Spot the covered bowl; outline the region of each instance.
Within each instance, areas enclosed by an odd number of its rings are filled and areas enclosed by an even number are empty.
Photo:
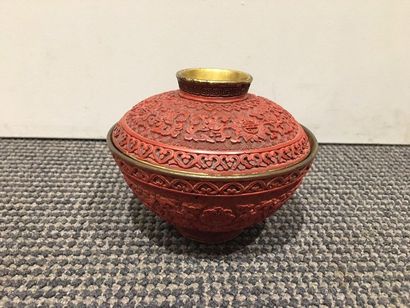
[[[152,96],[135,105],[110,130],[107,137],[108,146],[127,183],[135,195],[147,208],[172,225],[184,236],[203,243],[219,243],[232,239],[245,229],[263,221],[281,207],[293,194],[308,171],[318,150],[318,144],[313,134],[297,122],[292,115],[279,105],[263,97],[248,93],[252,78],[249,74],[236,70],[201,68],[181,70],[177,74],[179,89]]]

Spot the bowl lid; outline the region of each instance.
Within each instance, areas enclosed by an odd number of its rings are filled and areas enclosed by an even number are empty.
[[[177,73],[180,89],[155,95],[140,102],[127,112],[115,126],[112,135],[112,142],[118,150],[133,159],[166,169],[209,175],[247,175],[285,168],[300,162],[310,154],[310,144],[306,132],[290,113],[277,104],[265,98],[246,93],[253,78],[248,74],[239,71],[215,69],[188,69]]]

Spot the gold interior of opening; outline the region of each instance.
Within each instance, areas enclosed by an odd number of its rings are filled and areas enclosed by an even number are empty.
[[[177,72],[177,78],[182,79],[189,81],[203,82],[214,83],[251,83],[252,77],[250,74],[240,71],[228,69],[204,68],[189,68]]]

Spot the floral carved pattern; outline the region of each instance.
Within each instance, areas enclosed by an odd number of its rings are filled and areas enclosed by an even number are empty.
[[[127,164],[119,158],[114,156],[115,159],[122,172],[128,179],[146,184],[151,186],[160,187],[172,191],[198,195],[239,195],[252,194],[281,189],[301,180],[308,171],[310,166],[303,167],[283,175],[270,178],[253,180],[225,182],[221,181],[192,180],[172,177],[164,174],[153,173],[131,165]]]
[[[125,176],[126,181],[134,193],[140,200],[148,208],[163,219],[172,224],[182,227],[204,231],[213,232],[227,232],[235,230],[240,230],[255,224],[261,222],[281,207],[291,196],[297,188],[300,182],[290,189],[283,193],[275,197],[267,196],[266,200],[254,203],[239,204],[233,207],[229,208],[222,206],[208,206],[204,204],[183,201],[156,193],[137,184],[131,179]]]
[[[295,139],[302,129],[290,114],[280,106],[264,98],[249,94],[245,100],[225,103],[199,102],[179,96],[178,91],[170,91],[149,98],[136,105],[125,115],[123,123],[131,130],[145,138],[156,140],[163,143],[192,147],[192,140],[196,143],[194,148],[201,148],[217,150],[225,150],[229,146],[240,143],[246,149],[269,147]]]
[[[308,138],[303,129],[289,113],[278,105],[264,98],[249,94],[245,100],[230,102],[204,102],[196,101],[179,96],[178,91],[173,91],[160,94],[147,99],[133,107],[115,126],[112,136],[113,141],[116,147],[126,154],[134,158],[173,169],[188,170],[194,172],[206,172],[210,174],[244,174],[258,172],[285,167],[303,160],[310,153],[310,144]]]
[[[200,154],[187,151],[177,150],[164,146],[154,145],[131,136],[125,132],[123,128],[117,125],[114,129],[113,134],[115,145],[123,150],[129,156],[152,163],[182,169],[190,169],[194,171],[201,171],[206,170],[211,171],[231,173],[238,171],[253,169],[268,169],[273,166],[278,167],[286,166],[291,162],[295,163],[304,159],[309,152],[309,143],[308,139],[305,135],[296,143],[269,151],[263,152],[236,154]]]

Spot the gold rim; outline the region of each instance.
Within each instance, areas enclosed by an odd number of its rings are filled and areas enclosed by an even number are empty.
[[[176,73],[177,78],[180,79],[192,82],[219,83],[217,84],[238,83],[243,83],[250,84],[252,81],[252,76],[248,73],[236,70],[229,69],[207,68],[190,68],[181,70]]]
[[[118,150],[112,141],[112,132],[115,126],[115,124],[109,131],[107,135],[107,144],[112,153],[131,165],[155,172],[184,178],[213,180],[217,181],[240,180],[246,180],[266,178],[275,176],[287,173],[299,168],[302,168],[312,162],[318,151],[318,143],[312,132],[304,126],[302,126],[308,136],[311,147],[311,150],[308,156],[302,161],[292,166],[281,169],[276,169],[261,173],[242,175],[239,174],[235,175],[211,175],[204,173],[195,173],[186,171],[182,171],[168,168],[149,163],[130,157]]]

